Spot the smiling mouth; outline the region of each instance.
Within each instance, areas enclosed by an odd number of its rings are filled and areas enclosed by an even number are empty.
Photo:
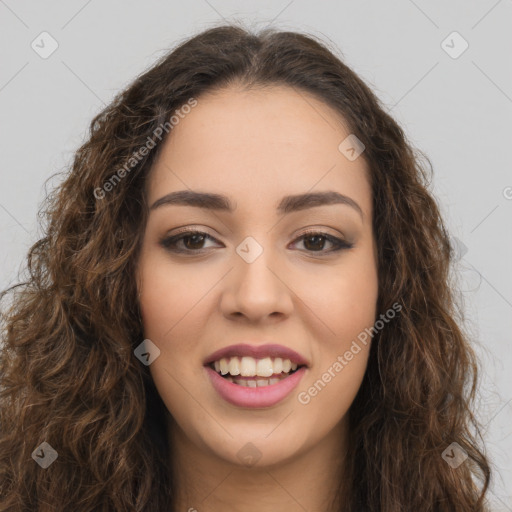
[[[225,379],[234,384],[244,387],[250,387],[254,388],[274,385],[287,378],[304,366],[293,362],[289,359],[275,358],[253,359],[255,358],[244,356],[246,357],[237,357],[223,358],[207,365]]]

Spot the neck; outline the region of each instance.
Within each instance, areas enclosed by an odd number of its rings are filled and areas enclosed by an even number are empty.
[[[193,512],[218,512],[228,510],[234,512],[273,512],[280,509],[285,509],[289,512],[304,512],[304,510],[321,510],[327,512],[339,511],[340,504],[336,498],[336,493],[343,478],[343,464],[348,434],[348,417],[346,417],[317,444],[306,450],[302,450],[288,459],[272,465],[247,467],[219,457],[205,447],[201,448],[191,441],[170,416],[168,428],[175,477],[174,487],[178,490],[174,510]]]

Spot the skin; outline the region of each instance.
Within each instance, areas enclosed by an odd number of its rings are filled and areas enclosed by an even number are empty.
[[[370,343],[364,346],[308,404],[299,403],[298,394],[308,390],[348,349],[360,333],[375,323],[378,288],[376,243],[372,229],[372,195],[364,158],[349,161],[337,148],[350,133],[334,110],[311,95],[283,86],[245,91],[235,86],[199,97],[198,104],[173,129],[149,175],[146,192],[149,205],[170,192],[189,189],[227,195],[237,208],[231,213],[173,204],[151,210],[145,230],[137,274],[144,333],[161,351],[149,369],[169,413],[168,429],[177,481],[176,510],[223,511],[330,510],[329,501],[342,478],[342,463],[347,441],[348,412],[365,374]],[[207,356],[220,348],[240,342],[258,345],[268,342],[282,344],[302,354],[311,364],[298,387],[285,399],[273,407],[254,409],[233,406],[217,395],[202,365]],[[345,194],[358,203],[364,216],[345,204],[319,206],[279,216],[275,207],[284,195],[330,190]],[[174,254],[158,242],[183,226],[207,232],[214,240],[182,240],[178,246],[189,251],[203,248],[203,255]],[[332,252],[333,244],[301,238],[303,228],[313,228],[353,243],[353,248]],[[249,235],[263,247],[263,253],[251,264],[240,257],[235,249]],[[249,442],[256,446],[261,458],[250,468],[236,454]]]

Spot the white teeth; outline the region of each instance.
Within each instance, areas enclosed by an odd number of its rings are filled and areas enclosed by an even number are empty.
[[[255,376],[256,374],[256,362],[254,358],[250,357],[242,357],[241,362],[241,375],[244,376]]]
[[[220,371],[222,375],[226,375],[229,371],[228,365],[228,361],[226,358],[222,358],[220,361]]]
[[[259,376],[265,377],[269,377],[274,374],[274,371],[272,362],[271,358],[267,357],[268,358],[258,360],[257,362],[256,369],[256,374]]]
[[[232,357],[229,362],[229,374],[235,376],[240,375],[240,361],[238,357]]]
[[[252,380],[242,379],[235,379],[228,377],[227,380],[231,379],[231,381],[243,387],[252,387],[250,388],[258,387],[262,387],[270,385],[275,384],[281,380],[280,378],[268,379],[256,379]]]
[[[297,370],[298,366],[297,363],[292,363],[290,359],[274,358],[267,357],[262,359],[257,359],[247,356],[240,358],[235,356],[228,358],[223,358],[214,362],[214,367],[216,371],[222,375],[240,376],[249,377],[269,377]]]

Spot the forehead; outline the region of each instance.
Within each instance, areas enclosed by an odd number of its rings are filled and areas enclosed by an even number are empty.
[[[239,204],[252,203],[256,206],[276,204],[283,195],[304,193],[308,191],[333,190],[353,197],[370,215],[371,201],[366,162],[361,157],[351,162],[337,148],[350,133],[340,115],[330,107],[312,95],[287,86],[274,86],[246,91],[233,87],[197,97],[197,105],[184,115],[172,129],[150,174],[148,185],[149,203],[153,202],[163,194],[187,188],[230,195]]]

